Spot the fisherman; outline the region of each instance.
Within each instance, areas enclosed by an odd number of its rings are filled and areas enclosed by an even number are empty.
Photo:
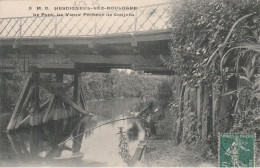
[[[156,100],[154,98],[147,95],[143,95],[141,98],[141,103],[142,107],[137,117],[141,117],[145,120],[145,124],[148,129],[149,133],[149,135],[154,136],[156,136],[156,131],[155,124],[157,120],[157,117],[156,113],[158,112],[158,108],[156,104]]]

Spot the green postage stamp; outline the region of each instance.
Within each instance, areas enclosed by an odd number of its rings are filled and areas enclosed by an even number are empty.
[[[244,134],[224,133],[220,133],[219,136],[219,167],[254,167],[255,161],[255,134]]]

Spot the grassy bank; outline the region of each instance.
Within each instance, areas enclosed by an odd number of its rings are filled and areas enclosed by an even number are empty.
[[[171,140],[164,140],[160,139],[162,140],[150,140],[148,141],[144,159],[142,164],[144,164],[141,166],[158,167],[217,167],[216,161],[212,159],[209,160],[206,156],[211,154],[208,154],[206,148],[201,146],[187,146],[183,144],[176,146],[173,145]]]

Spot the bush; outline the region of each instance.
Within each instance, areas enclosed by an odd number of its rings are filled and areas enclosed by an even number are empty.
[[[165,79],[165,80],[162,81],[161,84],[158,85],[157,92],[157,98],[160,105],[163,109],[168,106],[168,104],[172,101],[173,97],[172,84],[173,82],[170,80]]]
[[[160,81],[166,77],[146,75],[128,74],[123,71],[122,72],[116,71],[114,71],[110,74],[109,74],[86,73],[82,80],[84,88],[86,92],[86,96],[88,100],[95,99],[106,99],[120,97],[139,97],[143,94],[155,95],[156,91],[156,87],[162,82]]]
[[[165,115],[164,119],[160,120],[157,121],[156,126],[157,136],[164,139],[173,139],[174,132],[175,130],[175,126],[174,122],[175,120],[174,113],[170,111],[167,111],[165,114]]]

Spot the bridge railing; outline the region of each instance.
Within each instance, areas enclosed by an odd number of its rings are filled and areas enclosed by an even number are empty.
[[[148,5],[150,6],[137,7],[137,10],[128,10],[125,12],[125,17],[117,14],[124,14],[122,11],[111,11],[112,16],[87,16],[87,14],[81,11],[81,16],[67,16],[39,17],[28,17],[6,18],[0,18],[0,38],[24,38],[33,37],[37,38],[42,37],[59,37],[82,36],[89,36],[93,37],[110,35],[117,34],[127,34],[131,33],[135,34],[140,32],[151,31],[164,30],[170,28],[170,19],[169,14],[171,10],[171,3],[160,3],[162,4]],[[103,14],[106,15],[107,12]],[[99,13],[100,15],[103,13]]]

